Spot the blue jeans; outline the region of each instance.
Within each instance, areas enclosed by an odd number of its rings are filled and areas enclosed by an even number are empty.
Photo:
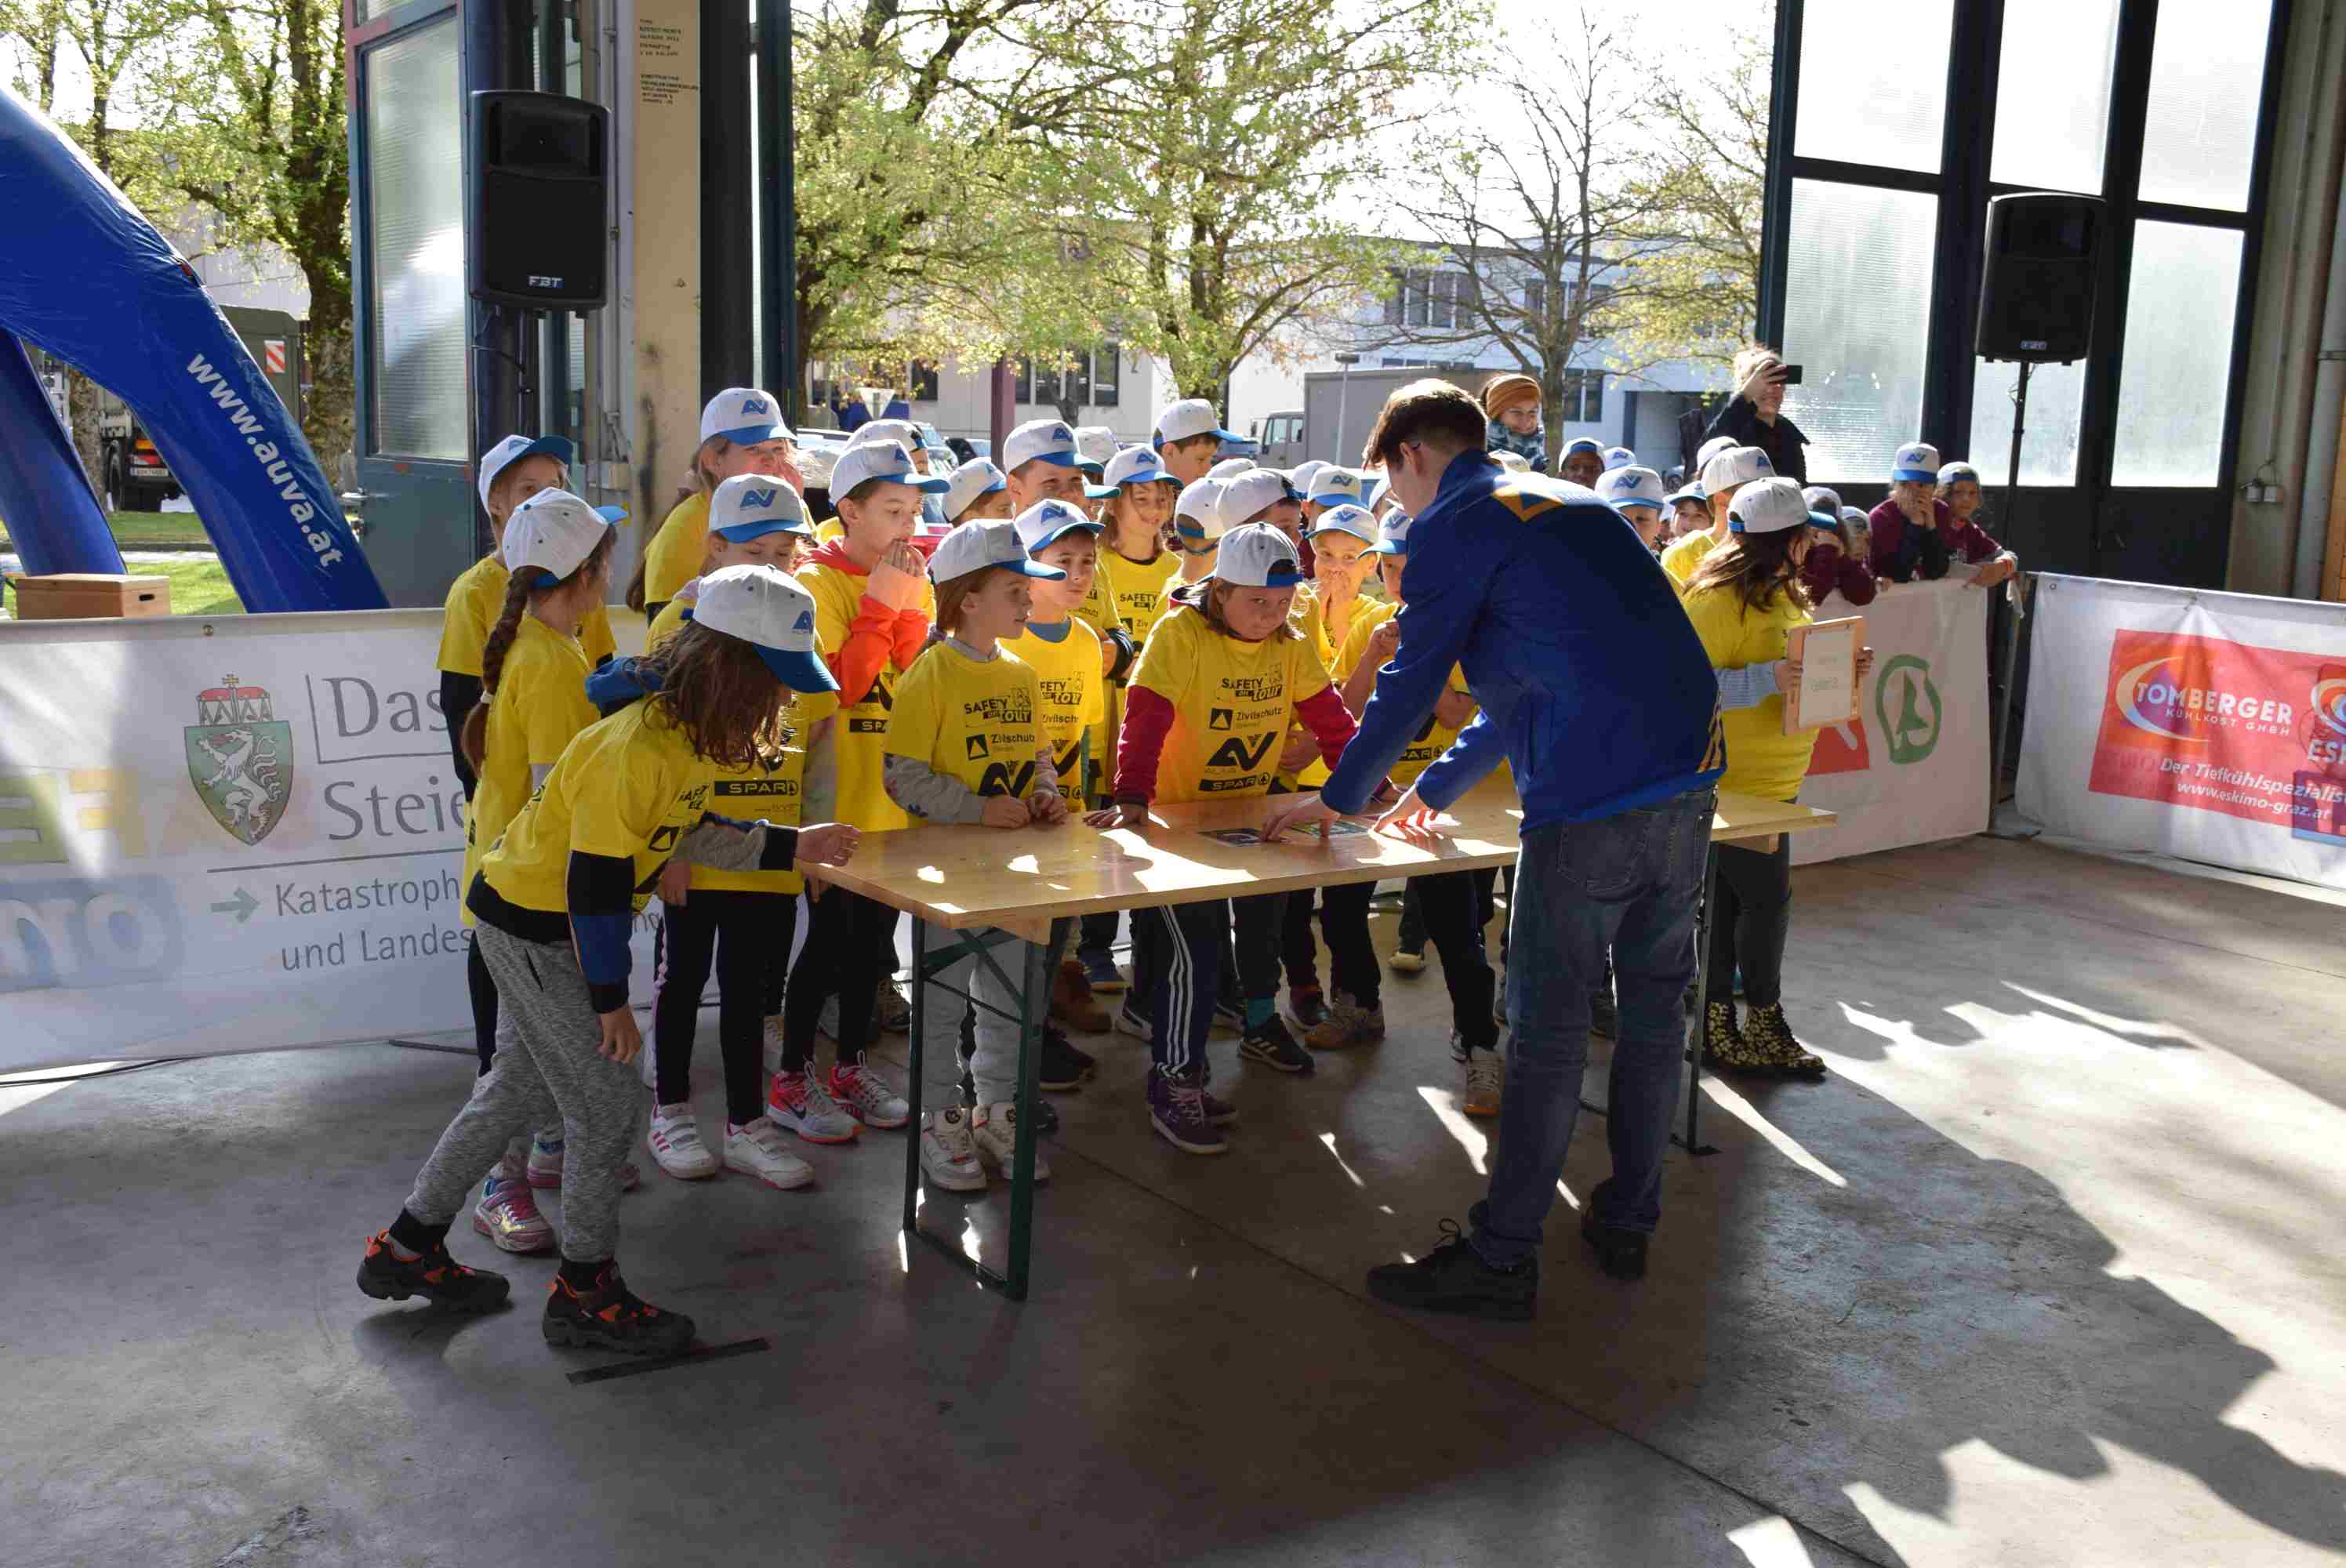
[[[1488,1192],[1472,1211],[1472,1244],[1486,1263],[1509,1268],[1536,1255],[1574,1130],[1588,1050],[1590,990],[1601,981],[1608,945],[1616,971],[1619,1023],[1609,1086],[1607,1132],[1614,1169],[1596,1217],[1607,1226],[1651,1232],[1658,1224],[1660,1171],[1679,1086],[1685,1034],[1680,999],[1693,973],[1695,915],[1706,860],[1715,791],[1707,788],[1605,819],[1539,828],[1524,834],[1510,913],[1510,946],[1525,959],[1508,967],[1506,1003],[1513,1044]]]

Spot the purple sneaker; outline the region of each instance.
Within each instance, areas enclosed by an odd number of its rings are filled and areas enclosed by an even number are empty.
[[[1147,1094],[1153,1128],[1180,1151],[1195,1155],[1212,1156],[1227,1152],[1225,1137],[1208,1115],[1202,1085],[1193,1079],[1174,1079],[1153,1068],[1148,1081]]]

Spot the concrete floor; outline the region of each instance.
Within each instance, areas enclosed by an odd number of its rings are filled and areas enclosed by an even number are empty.
[[[1103,1081],[1063,1099],[1031,1303],[1015,1308],[915,1250],[905,1265],[893,1227],[901,1143],[812,1151],[819,1187],[780,1195],[734,1176],[688,1186],[653,1176],[625,1209],[629,1278],[720,1342],[765,1335],[773,1351],[578,1387],[532,1320],[548,1263],[505,1259],[523,1306],[479,1321],[368,1302],[350,1283],[363,1233],[384,1223],[471,1076],[468,1059],[381,1046],[205,1060],[66,1086],[0,1087],[0,1175],[14,1245],[0,1280],[0,1561],[12,1564],[883,1562],[1698,1564],[2288,1563],[2335,1561],[2346,1546],[2346,1294],[2336,1217],[2346,1207],[2346,962],[2336,909],[2269,888],[2196,880],[2036,845],[1979,840],[1800,871],[1790,1012],[1835,1073],[1825,1085],[1710,1086],[1704,1109],[1716,1156],[1672,1159],[1652,1275],[1627,1287],[1596,1274],[1560,1203],[1535,1325],[1464,1326],[1395,1314],[1363,1297],[1363,1265],[1425,1247],[1479,1193],[1484,1130],[1454,1115],[1437,972],[1386,987],[1394,1038],[1295,1083],[1221,1062],[1248,1114],[1231,1157],[1190,1161],[1143,1133],[1137,1048],[1102,1043]],[[1602,1124],[1585,1120],[1564,1184],[1576,1199],[1605,1172]],[[941,1210],[998,1248],[1005,1196]],[[719,1114],[712,1047],[698,1071],[704,1115]],[[460,1257],[497,1256],[460,1227]]]

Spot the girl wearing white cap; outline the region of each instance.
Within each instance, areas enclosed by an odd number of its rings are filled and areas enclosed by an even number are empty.
[[[1891,494],[1869,514],[1872,575],[1894,583],[1943,578],[1957,560],[1981,568],[1969,576],[1973,585],[1986,586],[2004,581],[2016,570],[2016,558],[1998,546],[1973,522],[1957,519],[1947,504],[1937,496],[1941,463],[1937,449],[1919,441],[1899,448],[1894,457]]]
[[[700,1179],[729,1167],[783,1191],[809,1185],[815,1172],[785,1147],[782,1131],[767,1113],[764,1055],[769,1044],[780,1053],[783,981],[805,879],[799,871],[724,870],[671,861],[659,890],[664,910],[658,934],[654,1109],[646,1144],[664,1173],[680,1179]],[[754,761],[719,769],[714,789],[719,814],[796,827],[809,810],[818,821],[831,816],[835,791],[830,744],[837,694],[824,691],[797,695],[771,732],[760,737]],[[764,565],[789,572],[813,537],[807,509],[797,491],[763,476],[744,474],[721,483],[713,496],[703,575],[680,588],[647,633],[647,651],[657,653],[695,619],[701,583],[730,565]],[[703,1138],[689,1100],[698,1013],[713,967],[719,985],[719,1036],[726,1103],[723,1136],[714,1151]],[[861,1125],[836,1111],[829,1132],[852,1138]]]
[[[456,1264],[444,1239],[470,1184],[515,1135],[558,1112],[568,1135],[559,1269],[546,1299],[541,1331],[548,1343],[648,1354],[675,1353],[693,1339],[691,1320],[645,1303],[627,1288],[615,1262],[620,1174],[642,1094],[634,1064],[642,1044],[628,1001],[629,932],[670,858],[741,870],[842,863],[855,850],[856,830],[835,823],[796,830],[727,820],[711,811],[718,769],[749,763],[780,719],[791,690],[824,690],[831,680],[813,649],[811,600],[785,575],[766,566],[723,570],[703,583],[695,618],[656,655],[617,669],[635,697],[578,734],[482,862],[466,897],[505,1007],[496,1064],[440,1138],[393,1224],[369,1239],[358,1273],[359,1288],[377,1300],[424,1297],[455,1310],[489,1310],[508,1298],[507,1280]]]
[[[961,524],[941,542],[933,559],[938,612],[929,645],[899,683],[886,742],[885,783],[891,798],[915,820],[1010,830],[1064,824],[1068,815],[1053,750],[1043,728],[1044,697],[1035,670],[1000,645],[1021,635],[1031,618],[1034,579],[1065,580],[1064,570],[1031,560],[1015,524],[998,520]],[[1020,987],[966,952],[923,989],[923,1113],[919,1136],[919,1164],[926,1178],[949,1191],[982,1190],[987,1166],[1007,1175],[1015,1143]],[[970,995],[978,1001],[971,1068],[978,1100],[974,1118],[964,1119],[954,1085],[953,1041],[970,1009]],[[932,952],[978,934],[931,927]],[[1038,1151],[1034,1177],[1046,1181],[1049,1172]],[[1080,518],[1071,503],[1041,503]]]
[[[700,570],[711,497],[719,483],[740,474],[760,474],[780,479],[803,494],[805,481],[796,466],[794,437],[780,417],[780,403],[769,393],[757,388],[729,388],[710,399],[702,410],[700,435],[687,484],[678,491],[678,499],[643,553],[636,579],[629,584],[625,603],[650,618]]]
[[[1708,530],[1686,535],[1667,547],[1660,557],[1663,569],[1682,590],[1706,555],[1728,539],[1730,532],[1729,502],[1743,486],[1774,475],[1766,453],[1754,446],[1718,449],[1704,463],[1698,482],[1707,499],[1712,521]]]
[[[1811,514],[1798,484],[1785,477],[1747,484],[1730,500],[1729,539],[1701,561],[1683,592],[1682,604],[1719,677],[1728,762],[1718,788],[1779,800],[1793,799],[1809,766],[1815,731],[1783,734],[1783,693],[1798,677],[1800,669],[1786,657],[1789,630],[1810,620],[1799,571],[1811,546]],[[1790,911],[1790,837],[1778,834],[1770,848],[1720,845],[1711,893],[1712,930],[1704,1041],[1705,1063],[1723,1071],[1766,1076],[1822,1077],[1826,1064],[1795,1040],[1781,1007],[1781,972]],[[1733,978],[1739,964],[1750,1014],[1739,1024],[1732,998]],[[1871,666],[1872,649],[1862,648],[1857,661],[1861,680]]]
[[[549,488],[521,503],[508,524],[501,553],[510,565],[506,591],[481,653],[484,697],[459,722],[459,745],[480,780],[467,815],[463,885],[469,887],[482,860],[576,736],[597,718],[584,688],[591,667],[577,635],[588,611],[604,602],[615,533],[611,524],[578,497]],[[553,1228],[536,1208],[531,1188],[561,1185],[565,1153],[563,1128],[558,1120],[541,1123],[535,1137],[518,1134],[484,1185],[474,1212],[474,1227],[504,1251],[541,1252],[553,1245]],[[476,942],[468,953],[468,970],[477,968],[475,996],[485,981],[492,1021],[497,1014],[495,983]],[[482,1066],[484,1074],[495,1066],[495,1041]]]
[[[1317,738],[1323,760],[1338,759],[1355,728],[1310,643],[1288,618],[1301,571],[1292,544],[1269,524],[1249,524],[1224,535],[1213,579],[1177,597],[1135,672],[1117,759],[1115,807],[1088,819],[1096,827],[1134,827],[1146,820],[1149,801],[1221,800],[1265,796],[1273,783],[1280,741],[1299,715]],[[1222,1129],[1236,1111],[1207,1092],[1205,1042],[1213,1023],[1224,952],[1234,932],[1246,1011],[1241,1054],[1281,1072],[1310,1072],[1313,1063],[1276,1016],[1280,899],[1276,894],[1137,911],[1136,923],[1161,945],[1164,962],[1151,965],[1152,1064],[1147,1097],[1155,1131],[1186,1153],[1213,1156],[1227,1147]]]

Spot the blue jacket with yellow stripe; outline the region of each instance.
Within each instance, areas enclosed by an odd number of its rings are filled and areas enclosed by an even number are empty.
[[[1587,489],[1548,476],[1509,473],[1481,451],[1458,455],[1443,473],[1436,498],[1409,528],[1399,649],[1381,673],[1357,734],[1321,795],[1336,810],[1358,811],[1432,712],[1454,666],[1461,666],[1482,711],[1416,782],[1421,800],[1445,807],[1494,769],[1503,755],[1511,763],[1525,808],[1525,830],[1608,816],[1714,782],[1725,769],[1716,677],[1668,578],[1623,518]]]

